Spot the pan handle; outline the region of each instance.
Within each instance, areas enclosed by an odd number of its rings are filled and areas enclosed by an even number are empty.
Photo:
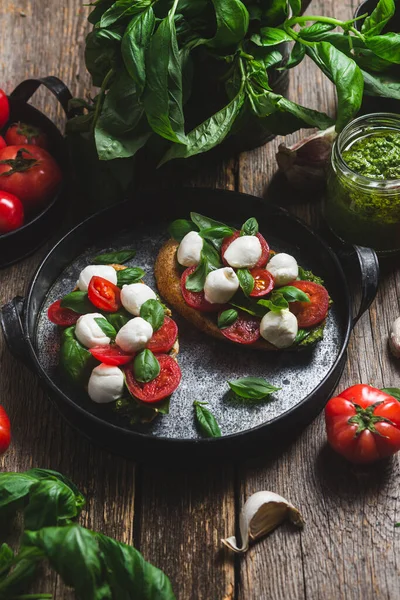
[[[32,362],[28,350],[28,345],[21,320],[21,317],[24,305],[24,298],[20,296],[16,296],[15,298],[1,308],[0,315],[0,321],[4,337],[9,350],[14,357],[18,359],[27,367],[31,370],[33,370]]]
[[[9,96],[25,103],[29,100],[40,86],[43,85],[50,90],[60,103],[68,119],[72,118],[76,113],[75,109],[69,109],[69,102],[72,98],[72,95],[69,89],[62,80],[55,76],[47,76],[49,77],[27,79],[19,84]]]
[[[378,259],[376,253],[373,249],[366,247],[354,245],[350,247],[350,253],[348,246],[337,253],[340,258],[347,260],[356,256],[359,266],[361,278],[361,300],[357,315],[353,318],[352,327],[353,329],[361,317],[370,307],[376,296],[378,288],[380,271]]]

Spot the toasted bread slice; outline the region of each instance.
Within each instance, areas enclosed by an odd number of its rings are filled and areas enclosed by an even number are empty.
[[[166,302],[193,325],[205,333],[219,340],[245,348],[256,349],[266,351],[274,351],[278,350],[275,346],[262,339],[249,345],[243,344],[238,344],[228,339],[222,334],[215,321],[215,312],[211,315],[199,311],[188,306],[184,300],[181,291],[181,286],[180,282],[181,276],[176,258],[177,249],[180,244],[171,238],[162,247],[156,260],[154,271],[159,292]]]

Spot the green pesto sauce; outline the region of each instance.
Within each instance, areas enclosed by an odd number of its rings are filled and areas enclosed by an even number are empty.
[[[389,132],[373,133],[357,141],[342,153],[344,160],[350,169],[359,174],[366,177],[377,180],[383,180],[400,179],[400,132],[390,131]]]

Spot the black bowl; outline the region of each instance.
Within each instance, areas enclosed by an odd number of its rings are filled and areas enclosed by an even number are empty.
[[[38,214],[32,218],[24,225],[18,229],[0,236],[0,267],[5,267],[21,260],[35,251],[58,229],[62,222],[62,217],[66,204],[65,199],[67,183],[69,178],[68,157],[65,141],[62,134],[53,122],[42,113],[31,105],[27,103],[31,96],[42,83],[47,86],[57,97],[66,110],[68,101],[72,97],[68,89],[61,81],[54,77],[50,77],[40,80],[28,80],[20,84],[9,97],[10,109],[10,123],[21,121],[38,127],[45,132],[48,137],[50,145],[49,150],[63,171],[63,182],[51,202]]]

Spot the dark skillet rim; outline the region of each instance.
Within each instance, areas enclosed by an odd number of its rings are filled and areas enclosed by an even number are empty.
[[[345,292],[344,297],[347,310],[347,326],[345,336],[340,352],[330,370],[314,390],[293,407],[272,420],[247,430],[217,438],[201,438],[197,439],[185,438],[172,438],[161,436],[155,436],[133,430],[126,429],[98,417],[77,404],[56,385],[43,368],[38,359],[29,334],[28,319],[28,311],[34,286],[38,279],[49,258],[69,236],[73,235],[79,228],[100,215],[115,209],[129,201],[123,201],[112,206],[102,210],[87,218],[64,235],[47,254],[38,267],[29,285],[24,308],[23,323],[25,337],[29,350],[30,357],[33,361],[39,376],[52,391],[75,410],[86,418],[101,426],[113,429],[115,433],[119,433],[125,436],[131,436],[136,439],[148,441],[154,439],[155,443],[168,444],[172,447],[184,444],[194,446],[210,444],[220,445],[258,433],[263,430],[267,431],[268,426],[276,425],[310,401],[321,389],[339,366],[347,349],[352,328],[352,305],[347,281],[339,259],[325,241],[300,219],[292,215],[281,207],[274,205],[273,209],[295,222],[306,230],[319,241],[332,258],[340,276],[342,285]],[[203,193],[215,193],[227,195],[235,194],[253,201],[262,202],[262,198],[255,196],[234,191],[208,188],[197,188]],[[192,191],[196,188],[179,188],[183,190]]]

